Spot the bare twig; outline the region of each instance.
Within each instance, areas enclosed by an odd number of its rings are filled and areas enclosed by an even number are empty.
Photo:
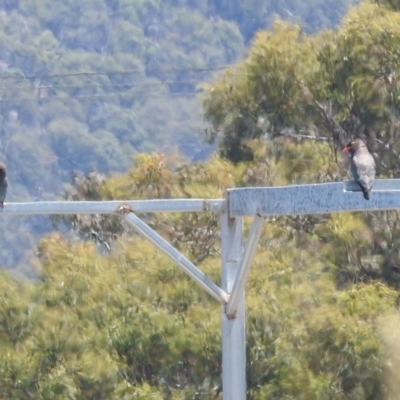
[[[316,100],[310,90],[303,84],[301,86],[302,92],[306,101],[310,102],[316,106],[325,122],[326,129],[332,133],[334,142],[336,143],[340,143],[340,135],[346,135],[346,133],[343,128],[342,128],[334,121],[332,117],[328,115],[327,111],[323,105]]]
[[[282,136],[294,138],[298,138],[310,140],[321,141],[332,141],[333,139],[329,137],[316,136],[305,134],[297,133],[293,133],[281,131],[276,131],[272,133],[272,138],[274,138]]]
[[[391,147],[389,143],[385,143],[385,142],[381,140],[376,138],[372,138],[372,140],[373,140],[383,145],[384,145],[384,147],[394,154],[397,157],[399,157],[399,153],[394,150],[392,146]]]

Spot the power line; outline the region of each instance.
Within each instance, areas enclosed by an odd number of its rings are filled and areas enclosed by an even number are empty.
[[[59,96],[54,96],[46,97],[38,99],[37,97],[14,98],[6,99],[0,99],[0,103],[12,103],[20,101],[24,101],[43,102],[57,100],[64,101],[71,100],[90,99],[94,99],[118,97],[122,98],[133,95],[126,93],[113,93],[111,94],[92,95],[74,96],[69,96],[65,97]],[[196,92],[184,92],[182,93],[174,93],[163,95],[154,95],[156,96],[149,95],[145,98],[152,98],[156,99],[160,98],[181,97],[194,97],[196,94]]]
[[[144,74],[146,75],[156,73],[170,73],[199,72],[206,72],[219,71],[224,70],[230,67],[228,64],[227,66],[200,68],[166,69],[153,69],[133,70],[111,71],[84,71],[80,72],[60,73],[51,74],[35,75],[14,75],[0,76],[0,80],[17,79],[24,79],[31,80],[40,79],[59,78],[75,76],[90,76],[113,75],[131,75]]]
[[[21,90],[31,90],[52,89],[56,88],[57,89],[86,88],[103,88],[126,87],[132,88],[137,87],[146,87],[168,85],[174,85],[178,86],[198,84],[204,82],[200,80],[190,80],[188,81],[166,81],[160,82],[138,83],[128,83],[104,85],[100,84],[78,85],[53,85],[31,86],[22,86],[4,87],[0,87],[0,92],[16,91]]]

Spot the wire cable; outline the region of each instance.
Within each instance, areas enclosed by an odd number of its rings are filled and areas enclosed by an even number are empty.
[[[0,103],[13,103],[21,101],[46,102],[56,100],[65,101],[69,100],[94,99],[98,99],[102,98],[106,99],[114,97],[118,97],[123,98],[128,96],[132,96],[132,94],[122,93],[113,93],[111,94],[92,95],[74,96],[52,96],[41,98],[36,97],[14,98],[4,99],[0,99]],[[150,95],[144,97],[148,98],[156,99],[160,98],[183,97],[195,97],[196,92],[184,92],[180,93],[172,93],[164,95],[158,95],[154,96]]]
[[[204,82],[200,80],[191,80],[189,81],[166,81],[160,82],[138,83],[132,83],[110,84],[99,84],[77,85],[54,85],[32,86],[22,86],[4,87],[0,87],[0,92],[16,91],[21,90],[31,90],[52,89],[56,88],[57,89],[86,88],[108,88],[127,87],[131,88],[138,87],[146,87],[168,85],[177,85],[175,86],[192,85]]]
[[[80,72],[60,73],[51,74],[35,75],[10,75],[0,76],[0,80],[17,79],[25,79],[29,80],[42,79],[59,78],[75,76],[90,76],[113,75],[129,75],[146,74],[144,75],[159,73],[173,73],[196,72],[194,73],[203,72],[208,72],[221,71],[229,68],[231,66],[228,65],[224,66],[217,67],[199,68],[191,68],[169,69],[153,69],[133,70],[111,71],[84,71]]]

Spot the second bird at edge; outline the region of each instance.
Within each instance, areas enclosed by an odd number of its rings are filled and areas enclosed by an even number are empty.
[[[6,167],[4,163],[0,162],[0,205],[3,209],[5,205],[5,203],[4,203],[7,192],[8,182],[8,180],[6,176]]]

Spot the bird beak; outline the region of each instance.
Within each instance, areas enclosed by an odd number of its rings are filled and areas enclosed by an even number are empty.
[[[348,147],[344,147],[346,148],[343,148],[342,152],[344,153],[348,153],[349,152],[349,148]]]

